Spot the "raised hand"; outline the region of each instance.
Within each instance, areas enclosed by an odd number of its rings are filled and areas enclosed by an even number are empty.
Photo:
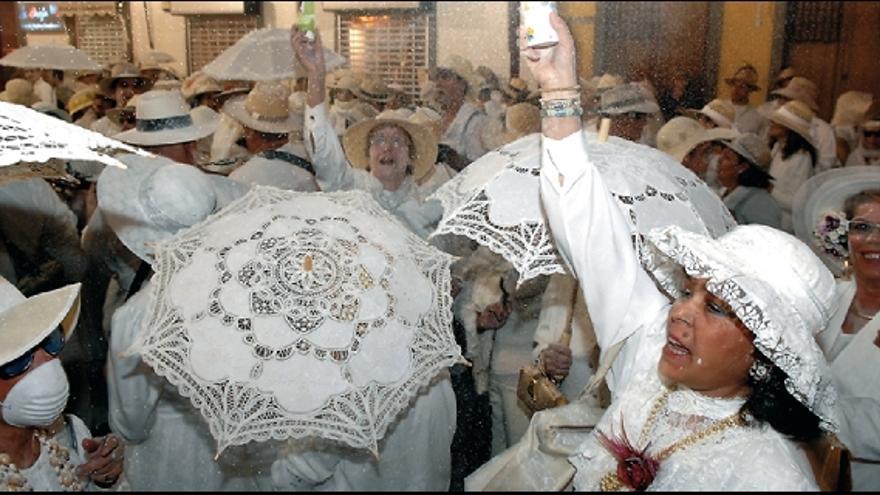
[[[526,64],[538,82],[541,89],[549,89],[573,87],[577,84],[576,59],[574,40],[564,20],[553,11],[550,15],[550,24],[556,31],[559,38],[559,43],[553,47],[540,49],[528,48],[526,39],[524,26],[519,27],[519,47],[526,60]]]
[[[315,31],[315,38],[311,42],[304,32],[294,25],[291,29],[291,45],[300,63],[307,71],[310,80],[314,77],[323,80],[326,73],[326,69],[324,60],[322,40],[319,32]]]

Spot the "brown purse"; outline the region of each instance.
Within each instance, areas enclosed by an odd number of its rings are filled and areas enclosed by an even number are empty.
[[[818,439],[805,444],[805,450],[820,490],[836,492],[852,490],[851,465],[851,455],[849,451],[834,434],[825,434]]]
[[[559,390],[557,382],[547,376],[540,358],[536,361],[520,369],[517,391],[517,396],[526,408],[530,416],[539,411],[568,404],[568,398]],[[566,316],[566,323],[559,341],[561,345],[569,346],[572,333],[571,327],[578,290],[577,284],[575,284]]]

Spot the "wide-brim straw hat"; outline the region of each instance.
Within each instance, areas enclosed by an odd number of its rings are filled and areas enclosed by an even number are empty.
[[[392,91],[384,81],[371,77],[362,80],[355,91],[356,96],[363,100],[375,102],[385,102],[391,97]]]
[[[93,103],[98,93],[97,88],[90,87],[76,92],[70,99],[67,104],[67,108],[71,115],[73,115],[80,111],[90,107]]]
[[[692,136],[686,141],[671,149],[668,153],[675,158],[678,162],[682,162],[686,156],[698,146],[703,143],[710,142],[730,140],[734,139],[739,136],[739,132],[733,129],[719,128],[707,129],[703,128],[702,131]]]
[[[713,121],[717,126],[727,128],[732,128],[736,117],[736,111],[732,104],[727,101],[719,99],[715,99],[706,104],[699,110],[687,110],[688,115],[695,115],[699,114],[707,117]]]
[[[845,258],[826,252],[816,235],[819,224],[827,214],[844,215],[844,203],[851,197],[863,191],[880,189],[880,167],[872,166],[850,166],[828,170],[816,175],[804,182],[794,195],[792,203],[792,222],[796,236],[810,246],[814,251],[837,276],[843,272]],[[845,254],[841,249],[839,254]]]
[[[771,94],[785,97],[790,100],[796,100],[804,103],[814,112],[818,111],[818,106],[816,102],[818,95],[818,88],[813,82],[805,78],[797,76],[792,78],[790,82],[783,88],[772,91]]]
[[[261,81],[245,96],[240,96],[232,98],[225,103],[223,107],[224,112],[245,127],[262,132],[280,134],[293,132],[303,128],[303,114],[291,111],[289,107],[290,90],[286,85],[278,81]]]
[[[859,91],[847,91],[839,96],[836,104],[834,114],[830,123],[833,126],[851,126],[855,127],[860,125],[865,121],[868,110],[872,107],[873,97],[871,93]]]
[[[758,80],[758,73],[754,66],[750,64],[745,64],[736,71],[732,77],[724,79],[728,85],[733,85],[740,81],[745,82],[750,91],[757,91],[761,89],[757,84]]]
[[[739,136],[731,140],[720,140],[719,142],[732,150],[745,160],[764,171],[768,171],[772,160],[771,151],[765,142],[755,134],[747,133]]]
[[[798,100],[791,100],[770,114],[769,119],[795,132],[812,144],[813,140],[810,132],[812,119],[814,115],[811,109],[804,103]]]
[[[393,112],[383,112],[375,118],[360,122],[348,128],[343,136],[342,142],[347,158],[353,167],[365,170],[369,169],[368,144],[368,138],[371,131],[378,126],[392,124],[398,126],[408,133],[416,148],[413,163],[413,180],[418,181],[431,171],[436,161],[438,150],[438,140],[428,128],[397,117]]]
[[[535,105],[528,103],[518,103],[507,108],[505,119],[505,130],[503,136],[504,142],[511,142],[526,135],[541,131],[541,120],[540,109]]]
[[[136,123],[134,128],[115,135],[114,138],[123,142],[140,146],[156,146],[182,143],[199,140],[213,133],[217,127],[217,122],[196,124],[190,114],[190,107],[184,100],[179,91],[149,91],[140,95],[136,104]]]
[[[149,82],[148,79],[143,76],[134,64],[125,62],[127,63],[120,63],[113,66],[109,77],[106,77],[100,81],[99,86],[102,92],[106,94],[113,94],[113,86],[117,80],[124,78],[132,78],[141,80],[145,84]]]
[[[123,113],[135,114],[138,100],[141,95],[135,95],[131,98],[130,98],[124,107],[115,107],[107,110],[105,114],[110,121],[119,126],[122,127],[121,117]]]
[[[35,347],[60,325],[66,340],[70,337],[76,325],[80,307],[79,295],[81,284],[77,283],[26,298],[8,281],[0,276],[0,365],[4,365],[17,358]]]
[[[189,102],[201,95],[207,93],[222,93],[223,89],[218,82],[201,72],[195,72],[185,79],[180,88],[181,92],[186,100]]]
[[[108,224],[124,245],[142,260],[152,263],[155,244],[170,238],[176,233],[203,220],[209,215],[246,193],[246,186],[222,176],[201,172],[197,167],[178,163],[161,156],[148,157],[130,154],[118,157],[128,168],[123,170],[116,167],[106,167],[99,178],[97,185],[98,204]]]
[[[678,147],[687,142],[698,135],[704,134],[706,129],[696,120],[690,117],[684,116],[676,116],[671,119],[662,126],[658,131],[656,137],[656,145],[658,150],[671,155],[676,151]]]
[[[634,112],[648,115],[656,113],[660,110],[659,106],[652,96],[644,86],[638,83],[626,83],[609,89],[603,92],[601,96],[599,108],[599,113],[605,115],[619,115]]]
[[[0,92],[0,101],[22,105],[26,106],[30,106],[39,101],[39,97],[34,93],[32,84],[24,78],[16,78],[7,81],[4,91]]]
[[[819,418],[821,427],[827,431],[836,431],[839,422],[833,377],[823,353],[813,336],[825,328],[835,308],[835,279],[810,248],[793,236],[776,229],[761,225],[741,225],[716,239],[675,226],[654,230],[648,233],[646,268],[663,289],[673,297],[683,296],[684,274],[700,279],[708,279],[707,290],[727,303],[740,320],[754,335],[753,346],[787,376],[785,386],[790,394]]]
[[[412,123],[428,128],[432,133],[439,143],[443,133],[442,130],[442,116],[436,111],[429,107],[421,106],[416,108],[407,120]]]

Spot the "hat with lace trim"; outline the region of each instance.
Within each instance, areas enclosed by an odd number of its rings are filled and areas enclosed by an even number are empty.
[[[727,303],[739,319],[754,334],[754,347],[786,375],[785,386],[789,393],[819,418],[821,427],[827,431],[836,431],[839,423],[833,377],[823,353],[813,337],[825,327],[834,310],[835,298],[835,280],[831,273],[809,247],[795,237],[776,229],[761,225],[741,225],[715,239],[674,226],[654,230],[648,233],[646,268],[665,291],[673,297],[681,297],[685,274],[695,278],[708,279],[707,290]]]
[[[392,124],[401,128],[410,136],[416,149],[414,154],[413,167],[413,180],[417,181],[431,171],[436,161],[438,149],[438,141],[429,128],[409,121],[405,117],[393,110],[386,110],[372,119],[362,121],[348,128],[342,138],[342,142],[347,158],[353,167],[366,170],[369,168],[369,159],[367,155],[369,134],[376,127],[387,124]]]
[[[880,190],[880,167],[872,166],[850,166],[828,170],[816,175],[804,182],[794,195],[792,203],[792,221],[795,233],[801,240],[809,245],[835,275],[842,274],[848,251],[846,243],[846,230],[841,221],[845,219],[844,205],[849,198],[863,191]]]
[[[216,130],[217,122],[196,124],[190,114],[190,108],[179,91],[170,91],[152,90],[138,96],[135,113],[136,121],[134,128],[115,135],[114,138],[123,142],[140,146],[155,146],[181,143],[198,140],[208,136]]]
[[[258,131],[268,133],[282,134],[302,130],[304,122],[302,113],[292,112],[289,106],[289,100],[291,93],[288,86],[280,81],[259,81],[246,96],[235,97],[226,102],[223,107],[224,112],[245,127]]]
[[[124,170],[107,166],[98,179],[97,188],[98,204],[109,225],[125,246],[142,260],[152,263],[155,244],[170,238],[178,231],[196,224],[247,192],[247,186],[222,176],[204,173],[194,166],[182,164],[161,156],[144,156],[127,154],[118,157],[128,168]]]

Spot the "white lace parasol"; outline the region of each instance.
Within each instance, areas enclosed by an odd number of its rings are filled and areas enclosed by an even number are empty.
[[[444,209],[444,216],[433,235],[452,233],[465,236],[474,240],[506,258],[520,272],[520,282],[542,274],[564,273],[543,213],[540,200],[540,134],[532,134],[484,155],[438,189],[429,199],[439,199]],[[616,199],[625,217],[630,221],[637,253],[643,259],[640,236],[655,228],[674,224],[691,231],[718,236],[737,224],[719,197],[689,170],[659,150],[614,137],[603,143],[598,142],[596,134],[584,132],[590,159],[602,175],[606,186]]]
[[[463,360],[451,328],[450,257],[411,233],[363,192],[301,193],[259,186],[215,215],[157,247],[155,291],[140,339],[131,349],[169,381],[200,410],[218,444],[218,456],[227,446],[271,439],[318,437],[377,452],[377,443],[417,393],[443,369]]]
[[[298,62],[290,42],[290,29],[276,28],[262,28],[249,33],[225,50],[212,61],[203,67],[202,72],[217,80],[236,80],[263,81],[298,78],[307,74]],[[324,47],[324,56],[327,73],[347,63],[346,58]]]
[[[63,175],[61,165],[51,162],[73,160],[94,161],[126,169],[124,164],[111,155],[120,152],[135,153],[144,156],[152,156],[150,153],[104,136],[98,133],[61,120],[23,106],[0,101],[0,176],[6,178],[17,175],[48,176],[53,170]]]
[[[68,70],[73,71],[91,71],[98,72],[102,70],[102,65],[90,58],[87,53],[75,47],[67,45],[29,45],[17,49],[0,59],[0,65],[23,68]]]

